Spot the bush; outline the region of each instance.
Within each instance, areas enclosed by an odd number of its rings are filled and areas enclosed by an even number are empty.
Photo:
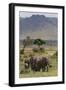
[[[41,53],[42,52],[45,52],[45,49],[44,48],[40,48]]]
[[[58,54],[56,51],[51,57],[52,58],[57,58]]]
[[[21,69],[20,74],[29,73],[30,71],[25,69],[23,70],[22,71]]]
[[[56,51],[55,55],[58,56],[58,52]]]
[[[38,52],[39,50],[37,48],[33,48],[33,52]]]
[[[58,52],[56,51],[54,54],[55,58],[56,57],[58,56]]]
[[[21,49],[20,52],[20,54],[24,54],[24,49]]]
[[[23,61],[23,57],[21,55],[20,57],[20,61]]]
[[[24,58],[27,58],[26,54],[25,56],[24,54]]]
[[[33,57],[34,55],[34,53],[32,53],[28,55],[30,56],[28,57]]]

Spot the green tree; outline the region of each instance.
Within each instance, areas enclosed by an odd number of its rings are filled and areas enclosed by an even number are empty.
[[[37,40],[34,40],[33,44],[38,45],[39,50],[40,50],[40,46],[46,43],[45,41],[40,39],[35,39]]]

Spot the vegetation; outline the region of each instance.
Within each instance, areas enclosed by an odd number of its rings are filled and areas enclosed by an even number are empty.
[[[55,46],[51,47],[53,46],[43,47],[41,46],[47,43],[46,42],[40,39],[37,39],[33,40],[33,43],[29,36],[24,40],[23,41],[23,48],[20,48],[20,59],[19,64],[20,62],[19,69],[20,72],[19,75],[20,78],[27,77],[38,77],[53,76],[57,76],[57,68],[58,64],[57,66],[58,60],[57,62],[58,58],[57,60],[58,56],[57,49]],[[46,71],[44,72],[41,70],[37,72],[32,71],[31,68],[27,69],[25,67],[25,60],[31,58],[29,57],[33,57],[32,56],[37,58],[42,57],[47,57],[49,60],[51,67],[49,67],[49,71],[47,73]],[[32,48],[28,47],[26,47],[33,44],[39,46],[37,47],[30,47]]]
[[[46,42],[40,39],[35,39],[37,40],[34,40],[33,44],[38,45],[39,50],[40,50],[40,46],[46,43]]]

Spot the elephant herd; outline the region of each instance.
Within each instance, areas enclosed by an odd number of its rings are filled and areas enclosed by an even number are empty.
[[[26,59],[24,63],[26,64],[24,64],[25,66],[26,71],[27,69],[31,68],[32,71],[38,71],[42,70],[43,71],[47,71],[48,73],[49,67],[51,67],[50,63],[49,62],[48,58],[44,57],[43,57],[39,59],[32,57],[30,59]]]

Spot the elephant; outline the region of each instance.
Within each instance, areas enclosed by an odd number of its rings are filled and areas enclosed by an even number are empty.
[[[47,71],[48,73],[49,67],[52,65],[49,64],[49,60],[45,57],[43,57],[39,59],[32,57],[29,59],[25,60],[25,68],[28,69],[30,67],[32,71],[38,71],[42,70],[43,71]]]
[[[41,62],[40,61],[41,65],[42,71],[46,71],[44,70],[48,71],[49,69],[50,64],[49,66],[49,61],[46,57],[42,57]]]
[[[29,59],[26,59],[24,63],[25,67],[25,69],[29,69],[30,61]]]
[[[34,57],[30,58],[30,62],[31,68],[33,71],[40,71],[39,60],[38,62],[37,58],[32,58]]]

